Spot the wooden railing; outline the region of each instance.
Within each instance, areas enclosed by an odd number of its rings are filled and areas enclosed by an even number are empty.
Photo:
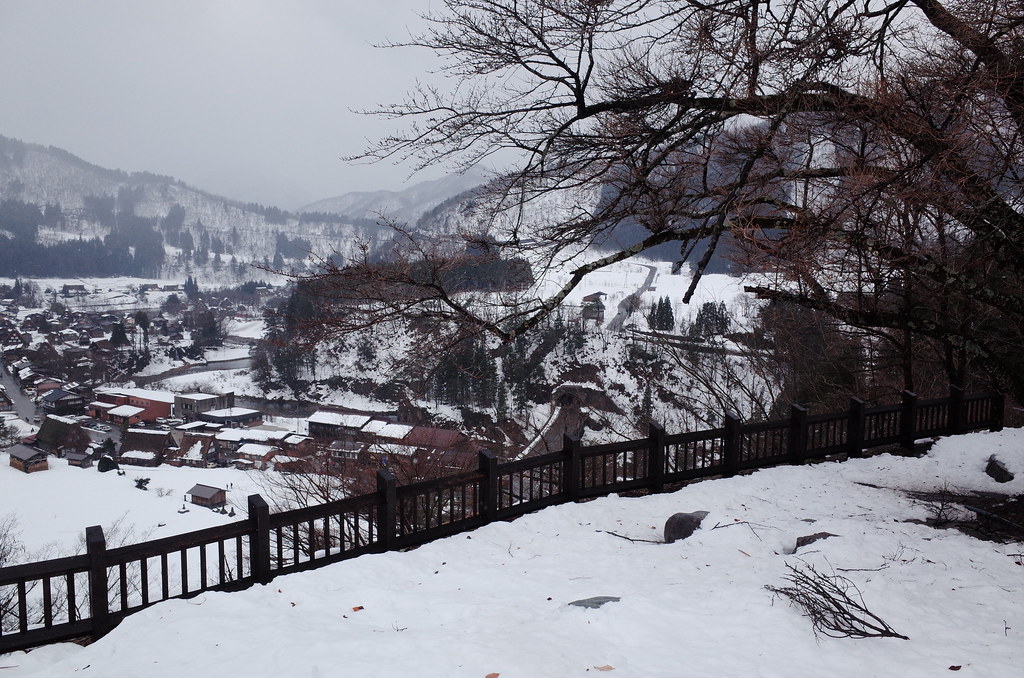
[[[379,470],[377,492],[271,515],[266,501],[258,495],[248,497],[248,518],[236,523],[107,550],[101,527],[86,530],[87,554],[0,569],[0,653],[83,636],[101,637],[126,616],[163,600],[193,596],[207,590],[229,591],[271,581],[275,576],[311,569],[365,554],[405,548],[561,503],[632,490],[663,491],[666,485],[783,464],[794,464],[840,453],[856,455],[869,448],[894,444],[910,449],[917,438],[1002,427],[1004,400],[1000,394],[965,395],[955,390],[949,398],[920,401],[910,392],[896,405],[869,408],[854,398],[846,412],[812,415],[794,405],[787,420],[747,424],[728,414],[721,429],[670,434],[654,423],[646,439],[583,447],[578,438],[566,435],[562,451],[499,465],[493,453],[480,452],[477,470],[400,487],[389,471]]]

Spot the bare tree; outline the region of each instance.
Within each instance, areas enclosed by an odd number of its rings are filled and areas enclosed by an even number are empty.
[[[663,243],[676,242],[683,260],[709,243],[694,263],[694,287],[718,244],[731,237],[776,277],[750,288],[764,298],[792,302],[830,314],[849,326],[877,330],[907,355],[934,346],[951,376],[962,376],[970,364],[982,364],[1016,396],[1024,396],[1021,276],[1024,263],[1024,216],[1021,212],[1021,147],[1024,129],[1024,4],[1020,1],[940,0],[619,0],[444,0],[425,33],[405,43],[436,52],[453,87],[419,86],[405,102],[375,112],[409,122],[405,132],[385,138],[362,157],[373,159],[413,157],[424,165],[454,160],[467,165],[505,151],[515,153],[517,169],[492,183],[467,237],[487,231],[493,254],[528,259],[537,273],[568,263],[570,278],[555,292],[466,294],[444,274],[457,242],[418,243],[402,267],[376,267],[371,257],[325,268],[323,278],[351,293],[346,323],[413,316],[453,319],[507,339],[538,325],[588,273]],[[640,227],[639,236],[613,247],[613,232],[626,221]]]

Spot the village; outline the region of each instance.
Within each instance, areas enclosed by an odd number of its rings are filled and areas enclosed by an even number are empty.
[[[2,366],[0,402],[10,466],[26,473],[44,472],[59,463],[93,472],[148,467],[236,468],[247,471],[330,475],[356,484],[384,466],[407,482],[446,475],[472,466],[482,445],[458,431],[397,422],[394,416],[326,406],[307,416],[281,422],[252,407],[239,406],[234,393],[175,392],[144,387],[111,385],[103,378],[153,350],[183,354],[196,344],[197,316],[209,315],[217,325],[249,309],[221,301],[212,309],[205,305],[187,305],[179,299],[180,286],[149,290],[137,286],[132,294],[163,292],[161,309],[151,319],[138,310],[75,310],[58,303],[55,310],[19,308],[8,299],[0,301],[0,346]],[[222,510],[228,505],[227,488],[198,484],[187,494],[192,504]],[[84,286],[65,286],[54,296],[67,302],[85,293]]]

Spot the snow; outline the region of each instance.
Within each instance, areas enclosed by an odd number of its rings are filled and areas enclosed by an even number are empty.
[[[175,400],[175,393],[168,391],[155,390],[140,388],[121,388],[101,387],[94,391],[99,394],[117,397],[117,396],[130,397],[156,402],[160,402],[173,404]]]
[[[215,417],[235,417],[246,416],[261,413],[257,410],[234,407],[217,410],[211,410],[201,413],[208,416]]]
[[[178,514],[184,493],[196,483],[235,488],[228,493],[228,502],[245,516],[246,496],[259,491],[259,477],[232,469],[203,469],[162,465],[158,467],[142,468],[125,467],[125,476],[118,476],[115,472],[99,473],[96,468],[82,469],[68,466],[66,461],[51,457],[49,470],[27,475],[9,466],[8,454],[0,454],[0,518],[12,513],[16,516],[25,546],[30,552],[46,551],[49,557],[74,553],[88,526],[101,525],[108,533],[108,544],[115,543],[108,528],[120,520],[124,531],[134,541],[157,538],[223,524],[232,521],[225,516],[205,510],[193,510],[185,514]],[[135,489],[134,477],[151,477],[148,491]]]
[[[145,411],[145,408],[136,407],[128,405],[122,405],[110,409],[107,414],[110,416],[121,417],[131,417],[140,414]]]
[[[366,556],[235,593],[207,593],[193,599],[164,602],[132,616],[106,637],[87,647],[62,644],[0,658],[5,677],[93,675],[158,678],[194,674],[254,676],[443,676],[480,678],[495,672],[504,678],[595,675],[603,670],[622,677],[681,676],[936,676],[959,666],[965,676],[1018,676],[1024,657],[1024,598],[1021,545],[992,543],[915,522],[928,518],[929,508],[899,490],[959,489],[1009,493],[1024,492],[1024,431],[1010,430],[943,439],[921,459],[889,456],[766,470],[743,476],[694,484],[669,494],[638,498],[610,497],[552,508],[403,552]],[[858,585],[866,606],[911,640],[816,638],[808,618],[763,587],[785,585],[786,564],[839,572]],[[665,519],[678,511],[709,510],[701,528],[690,538],[670,545],[626,540],[658,540]],[[1017,480],[1000,486],[983,473],[986,459],[995,452],[1017,473]],[[61,475],[53,471],[1,480],[5,487],[29,481],[41,488]],[[595,610],[569,606],[570,601],[604,595],[622,598]],[[55,515],[91,502],[48,493]],[[823,531],[839,534],[792,552],[797,537]],[[123,494],[150,500],[153,494],[130,490]],[[213,475],[203,483],[225,486]],[[97,473],[70,469],[83,478]],[[195,510],[184,517],[216,514]],[[117,486],[125,479],[102,479]]]
[[[325,411],[318,411],[308,417],[308,423],[314,423],[323,424],[355,429],[359,429],[368,423],[372,419],[369,416]]]

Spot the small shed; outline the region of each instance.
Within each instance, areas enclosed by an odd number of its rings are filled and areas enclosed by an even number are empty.
[[[10,466],[26,473],[48,470],[48,456],[46,452],[23,444],[18,444],[8,449]]]
[[[190,502],[196,505],[212,508],[219,508],[226,505],[226,490],[201,484],[196,484],[187,493]]]
[[[65,457],[69,466],[73,466],[83,468],[89,468],[93,466],[93,461],[89,454],[76,452],[68,452]]]

